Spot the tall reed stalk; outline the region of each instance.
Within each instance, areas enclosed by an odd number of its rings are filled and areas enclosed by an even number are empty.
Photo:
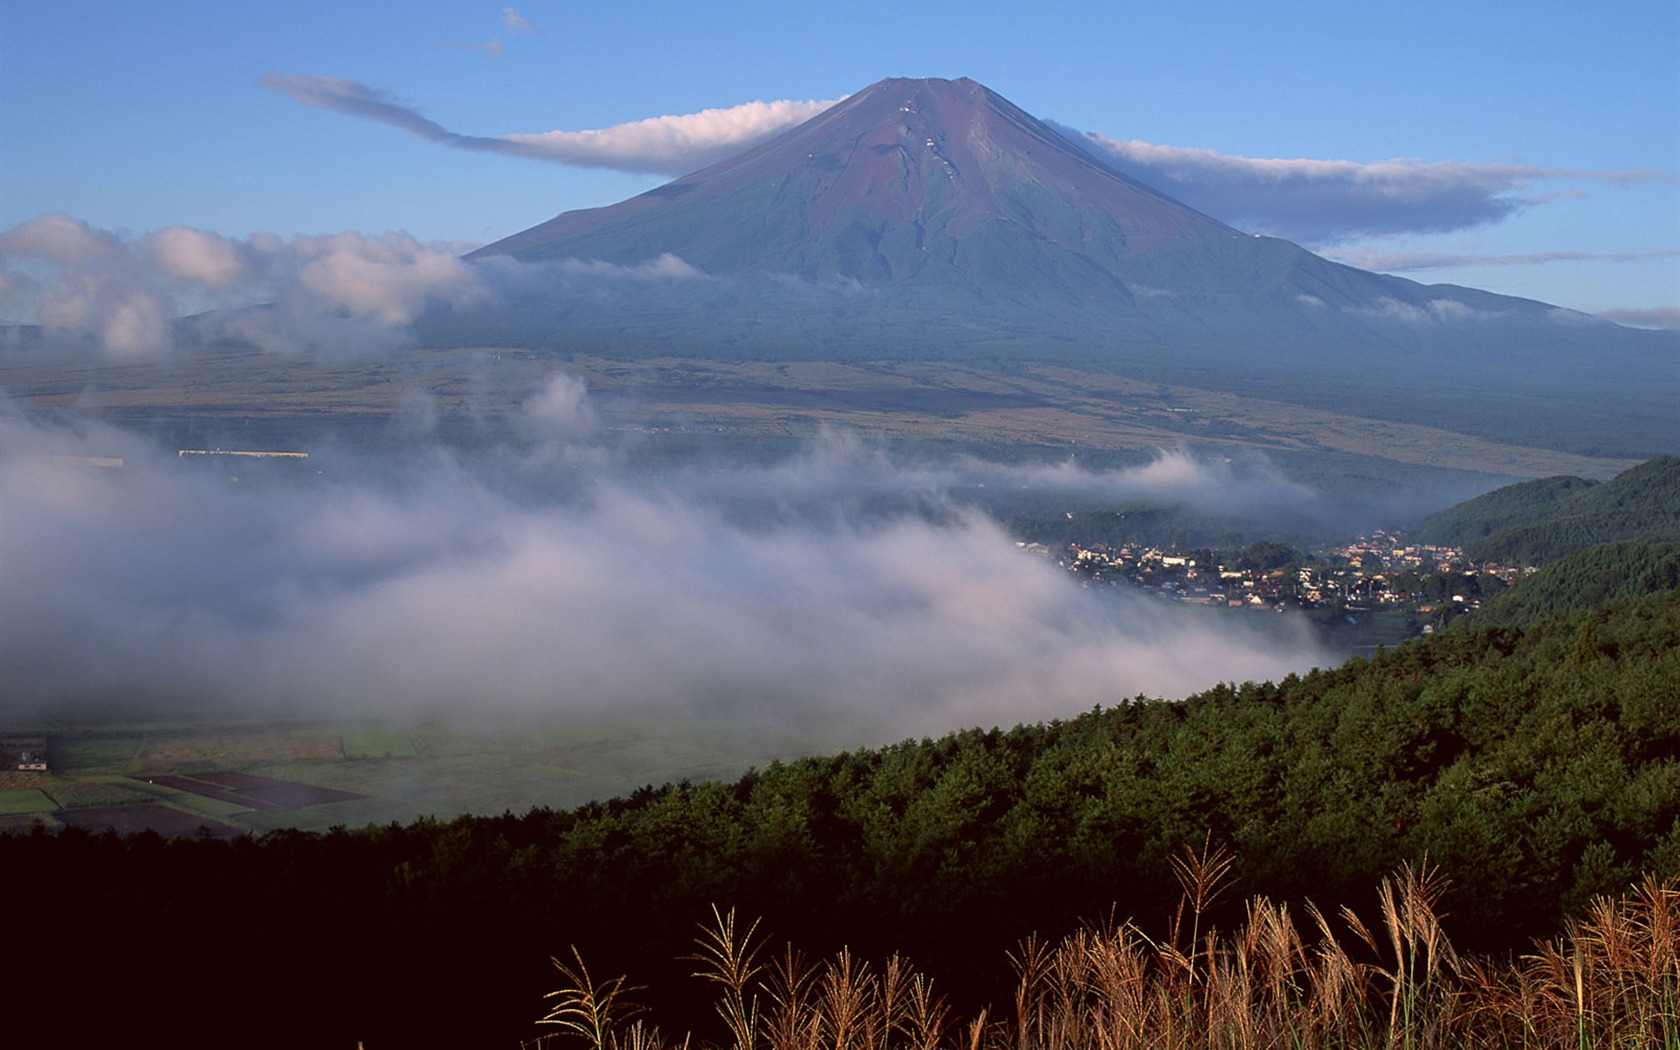
[[[1455,952],[1443,931],[1440,907],[1447,883],[1431,865],[1404,866],[1377,888],[1378,922],[1369,926],[1351,909],[1341,909],[1338,923],[1308,903],[1298,916],[1289,906],[1257,897],[1249,901],[1244,921],[1229,935],[1201,928],[1204,914],[1229,883],[1231,857],[1206,844],[1176,864],[1184,894],[1168,939],[1155,942],[1128,921],[1086,926],[1054,942],[1033,934],[1007,956],[1016,976],[1011,1015],[956,1018],[925,976],[897,955],[878,967],[845,949],[813,965],[791,946],[767,957],[757,927],[717,908],[696,941],[696,976],[717,986],[716,1008],[727,1035],[717,1050],[1402,1050],[1484,1047],[1530,1050],[1680,1050],[1680,883],[1647,878],[1624,900],[1596,899],[1561,935],[1518,959],[1467,959]],[[625,977],[597,983],[574,948],[570,961],[554,960],[566,985],[548,996],[553,1008],[540,1022],[558,1029],[544,1040],[580,1041],[593,1050],[666,1050],[673,1045],[640,1018]]]

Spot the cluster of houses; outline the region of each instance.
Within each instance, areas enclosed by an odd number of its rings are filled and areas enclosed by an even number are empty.
[[[0,739],[0,771],[35,772],[44,772],[48,771],[47,752],[47,740],[43,737],[16,737]]]
[[[1262,566],[1240,552],[1164,550],[1135,543],[1118,545],[1070,543],[1064,552],[1054,553],[1040,544],[1021,544],[1023,548],[1050,558],[1089,584],[1130,583],[1165,598],[1197,604],[1233,607],[1384,609],[1430,614],[1477,607],[1484,598],[1506,587],[1532,568],[1467,563],[1459,548],[1406,543],[1402,535],[1377,532],[1345,545],[1296,555],[1280,565],[1275,557]]]

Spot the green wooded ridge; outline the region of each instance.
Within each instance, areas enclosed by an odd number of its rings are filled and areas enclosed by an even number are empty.
[[[1662,456],[1638,465],[1601,484],[1570,476],[1545,478],[1500,488],[1425,518],[1409,536],[1416,542],[1460,546],[1470,559],[1513,565],[1538,565],[1609,542],[1680,542],[1680,457]]]

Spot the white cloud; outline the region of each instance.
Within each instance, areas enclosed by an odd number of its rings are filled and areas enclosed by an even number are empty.
[[[623,266],[596,259],[587,260],[571,259],[563,260],[558,266],[568,275],[643,280],[674,279],[680,280],[704,277],[704,273],[674,254],[666,252],[654,259],[628,266]]]
[[[239,240],[178,226],[127,239],[63,215],[48,215],[0,232],[0,306],[7,321],[42,325],[41,353],[93,354],[126,361],[167,358],[178,350],[171,322],[196,314],[193,339],[233,338],[271,352],[344,359],[383,353],[408,341],[407,327],[429,309],[476,309],[518,295],[597,297],[630,285],[704,279],[707,275],[670,253],[631,266],[576,259],[528,264],[504,257],[469,263],[460,257],[461,244],[425,244],[404,233],[311,235],[286,240],[266,233]]]
[[[534,24],[511,7],[503,7],[500,14],[500,19],[505,30],[512,35],[529,34],[535,34],[539,32]]]
[[[263,253],[234,240],[200,230],[177,226],[158,231],[143,239],[142,249],[161,272],[174,279],[200,284],[213,289],[227,289],[251,280],[257,269],[256,258]]]
[[[1586,171],[1528,165],[1397,159],[1374,162],[1288,158],[1252,158],[1219,153],[1210,149],[1168,146],[1134,140],[1126,141],[1058,126],[1059,130],[1120,171],[1240,229],[1279,236],[1311,246],[1334,244],[1357,236],[1450,231],[1498,221],[1542,200],[1541,184],[1596,183],[1620,187],[1676,179],[1674,174],[1648,171]]]
[[[170,315],[168,294],[120,238],[58,212],[30,220],[0,234],[0,272],[6,272],[7,300],[27,303],[27,317],[39,323],[48,334],[65,341],[77,353],[91,350],[128,362],[162,356],[171,348],[166,320]]]
[[[1601,311],[1598,316],[1614,322],[1632,327],[1649,328],[1663,328],[1680,330],[1680,308],[1650,308],[1646,309],[1613,309]]]
[[[99,335],[101,344],[111,356],[117,359],[149,359],[168,352],[170,345],[168,326],[163,304],[154,296],[143,293],[133,293],[119,298],[102,319]]]
[[[598,167],[631,172],[678,175],[702,168],[802,123],[833,105],[834,101],[757,101],[727,108],[707,109],[693,114],[660,116],[599,129],[488,136],[462,134],[447,129],[376,88],[338,77],[274,73],[262,78],[261,85],[306,104],[397,127],[423,139],[456,148],[508,154],[584,167]]]
[[[336,354],[382,349],[402,341],[401,329],[431,304],[460,307],[482,302],[491,295],[483,270],[459,260],[454,246],[425,245],[404,234],[309,236],[286,241],[269,234],[238,240],[184,227],[170,227],[130,241],[57,213],[33,219],[0,234],[0,295],[17,319],[42,325],[45,352],[93,353],[125,361],[163,358],[175,351],[170,321],[186,313],[270,303],[270,309],[219,313],[204,318],[205,331],[239,335],[266,349]]]
[[[1385,272],[1407,272],[1472,267],[1545,265],[1555,263],[1606,262],[1641,262],[1658,259],[1680,257],[1680,249],[1640,252],[1597,252],[1563,251],[1528,253],[1491,253],[1472,251],[1393,251],[1376,249],[1327,252],[1327,257],[1366,269]]]
[[[299,237],[291,247],[300,264],[298,282],[325,303],[387,326],[400,326],[411,322],[429,301],[438,301],[461,307],[483,299],[487,293],[476,271],[450,250],[424,246],[408,235],[391,233],[379,237],[348,233],[326,236]]]
[[[1357,308],[1352,311],[1370,316],[1395,320],[1414,325],[1441,323],[1455,323],[1492,318],[1499,315],[1493,312],[1477,310],[1456,300],[1437,298],[1418,305],[1391,298],[1384,297],[1374,308]]]
[[[1284,477],[1268,460],[1257,458],[1240,460],[1203,459],[1182,447],[1159,450],[1151,461],[1134,467],[1092,472],[1070,459],[1054,466],[986,467],[996,474],[996,483],[1030,491],[1074,495],[1107,503],[1142,501],[1184,506],[1215,515],[1234,514],[1245,516],[1286,511],[1309,516],[1323,509],[1320,494]]]
[[[769,102],[757,101],[727,108],[706,109],[692,114],[659,116],[602,129],[503,135],[497,140],[516,144],[528,151],[527,155],[573,165],[680,175],[712,164],[806,121],[835,103],[831,102],[781,100]]]
[[[558,371],[523,403],[519,423],[522,430],[536,441],[571,440],[589,436],[595,430],[596,420],[587,397],[587,387],[582,379]]]
[[[63,213],[50,213],[27,221],[0,234],[0,258],[7,257],[40,260],[66,267],[81,267],[126,255],[126,249],[115,235],[92,227]]]

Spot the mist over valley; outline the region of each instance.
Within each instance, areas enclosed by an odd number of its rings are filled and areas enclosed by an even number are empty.
[[[1345,658],[1297,616],[1206,615],[1123,589],[1091,591],[1022,542],[1029,522],[1146,512],[1173,549],[1283,540],[1301,545],[1401,525],[1516,478],[1565,474],[1604,479],[1659,451],[1672,436],[1676,339],[1517,299],[1364,272],[1226,225],[1123,173],[1104,144],[1039,121],[972,80],[882,80],[745,150],[618,205],[574,211],[469,253],[396,234],[237,238],[176,226],[133,238],[52,213],[0,233],[12,292],[33,296],[37,318],[0,338],[0,483],[8,512],[0,637],[10,709],[29,719],[167,708],[223,718],[473,726],[600,721],[690,726],[767,741],[750,756],[888,741],[959,727],[1052,719],[1095,706],[1301,672]],[[308,452],[291,460],[217,455],[218,450]]]
[[[754,465],[638,465],[590,425],[587,401],[563,375],[530,403],[523,427],[552,436],[474,455],[423,442],[405,452],[318,448],[307,461],[192,461],[129,432],[89,423],[45,426],[7,415],[3,481],[10,537],[32,557],[7,561],[4,645],[14,705],[49,710],[137,697],[194,700],[231,711],[479,719],[510,714],[677,716],[850,728],[877,740],[930,732],[944,725],[1045,716],[1135,694],[1173,695],[1207,680],[1270,677],[1329,660],[1303,632],[1291,640],[1166,615],[1118,595],[1090,596],[1047,562],[1021,551],[979,498],[1183,506],[1233,521],[1290,506],[1309,515],[1322,497],[1259,464],[1247,472],[1177,452],[1113,471],[973,460],[906,462],[853,436],[834,434],[789,457]]]

